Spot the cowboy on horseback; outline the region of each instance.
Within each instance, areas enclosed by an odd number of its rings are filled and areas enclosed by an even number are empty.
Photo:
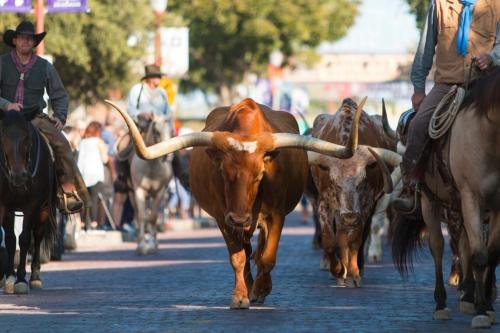
[[[13,30],[7,30],[3,36],[4,42],[12,48],[11,52],[0,56],[0,110],[15,110],[21,112],[26,106],[39,106],[39,111],[31,122],[48,140],[54,152],[58,167],[56,171],[61,189],[61,193],[58,197],[60,210],[66,213],[78,212],[83,206],[90,207],[89,195],[74,159],[68,142],[61,131],[65,123],[68,110],[68,97],[60,78],[54,66],[44,59],[34,54],[34,48],[45,38],[46,32],[36,34],[33,23],[24,20]],[[43,96],[46,89],[53,111],[53,118],[49,117],[41,111],[47,106]]]
[[[394,208],[402,212],[412,212],[415,206],[415,188],[419,178],[417,169],[424,162],[422,156],[430,139],[428,131],[430,121],[439,103],[450,91],[454,85],[462,86],[470,81],[471,65],[483,71],[492,66],[500,66],[500,3],[495,0],[431,0],[422,34],[412,67],[411,78],[414,88],[412,99],[413,108],[417,111],[409,126],[407,140],[406,149],[401,166],[401,170],[405,190],[401,196],[393,201]],[[435,57],[435,84],[427,96],[425,92],[425,81],[433,65]]]

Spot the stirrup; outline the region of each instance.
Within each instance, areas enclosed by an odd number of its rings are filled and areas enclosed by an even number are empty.
[[[83,207],[83,202],[75,189],[71,192],[65,192],[61,190],[57,195],[58,199],[58,208],[61,213],[69,214],[73,214],[79,212]]]

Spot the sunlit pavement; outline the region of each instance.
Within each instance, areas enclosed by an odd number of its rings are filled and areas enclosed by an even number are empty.
[[[233,282],[233,273],[228,261],[227,250],[218,229],[168,232],[161,235],[160,250],[156,255],[140,257],[135,254],[135,243],[108,246],[102,243],[94,249],[64,254],[63,262],[52,262],[42,267],[43,290],[22,296],[0,295],[0,332],[237,332],[469,332],[470,317],[459,313],[456,292],[448,287],[448,306],[452,311],[453,321],[442,322],[432,321],[434,277],[432,261],[427,248],[415,266],[414,273],[404,282],[394,268],[387,250],[382,263],[366,266],[362,289],[339,288],[327,273],[319,270],[320,252],[311,248],[312,225],[302,225],[296,212],[287,219],[279,250],[277,265],[273,272],[273,289],[265,304],[248,310],[228,310]],[[449,252],[448,247],[445,259],[445,277],[449,271]],[[500,331],[498,324],[491,331]]]

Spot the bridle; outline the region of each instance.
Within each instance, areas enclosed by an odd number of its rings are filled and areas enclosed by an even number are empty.
[[[29,141],[27,161],[27,168],[31,180],[36,176],[39,168],[41,145],[41,141],[40,134],[34,127],[30,122],[28,122],[29,136]],[[12,171],[9,166],[7,161],[7,157],[5,152],[4,145],[0,135],[0,149],[1,153],[0,164],[0,169],[8,181],[11,186],[15,187],[13,183],[12,177]],[[34,147],[36,147],[35,154],[36,154],[34,160],[32,151]],[[33,145],[33,136],[37,142]],[[32,166],[32,168],[29,167]]]

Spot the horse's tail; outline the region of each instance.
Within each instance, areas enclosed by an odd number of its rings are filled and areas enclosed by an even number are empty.
[[[49,177],[48,214],[48,223],[45,222],[43,239],[41,245],[41,251],[47,253],[51,252],[59,237],[58,232],[59,232],[57,218],[57,185],[54,162],[50,161],[49,166],[49,171],[48,173]]]
[[[406,277],[408,274],[408,270],[413,271],[413,261],[418,251],[423,245],[423,234],[425,230],[425,224],[421,212],[420,205],[417,206],[414,214],[406,215],[396,213],[390,224],[389,232],[388,236],[392,246],[392,255],[394,264],[402,276]]]

